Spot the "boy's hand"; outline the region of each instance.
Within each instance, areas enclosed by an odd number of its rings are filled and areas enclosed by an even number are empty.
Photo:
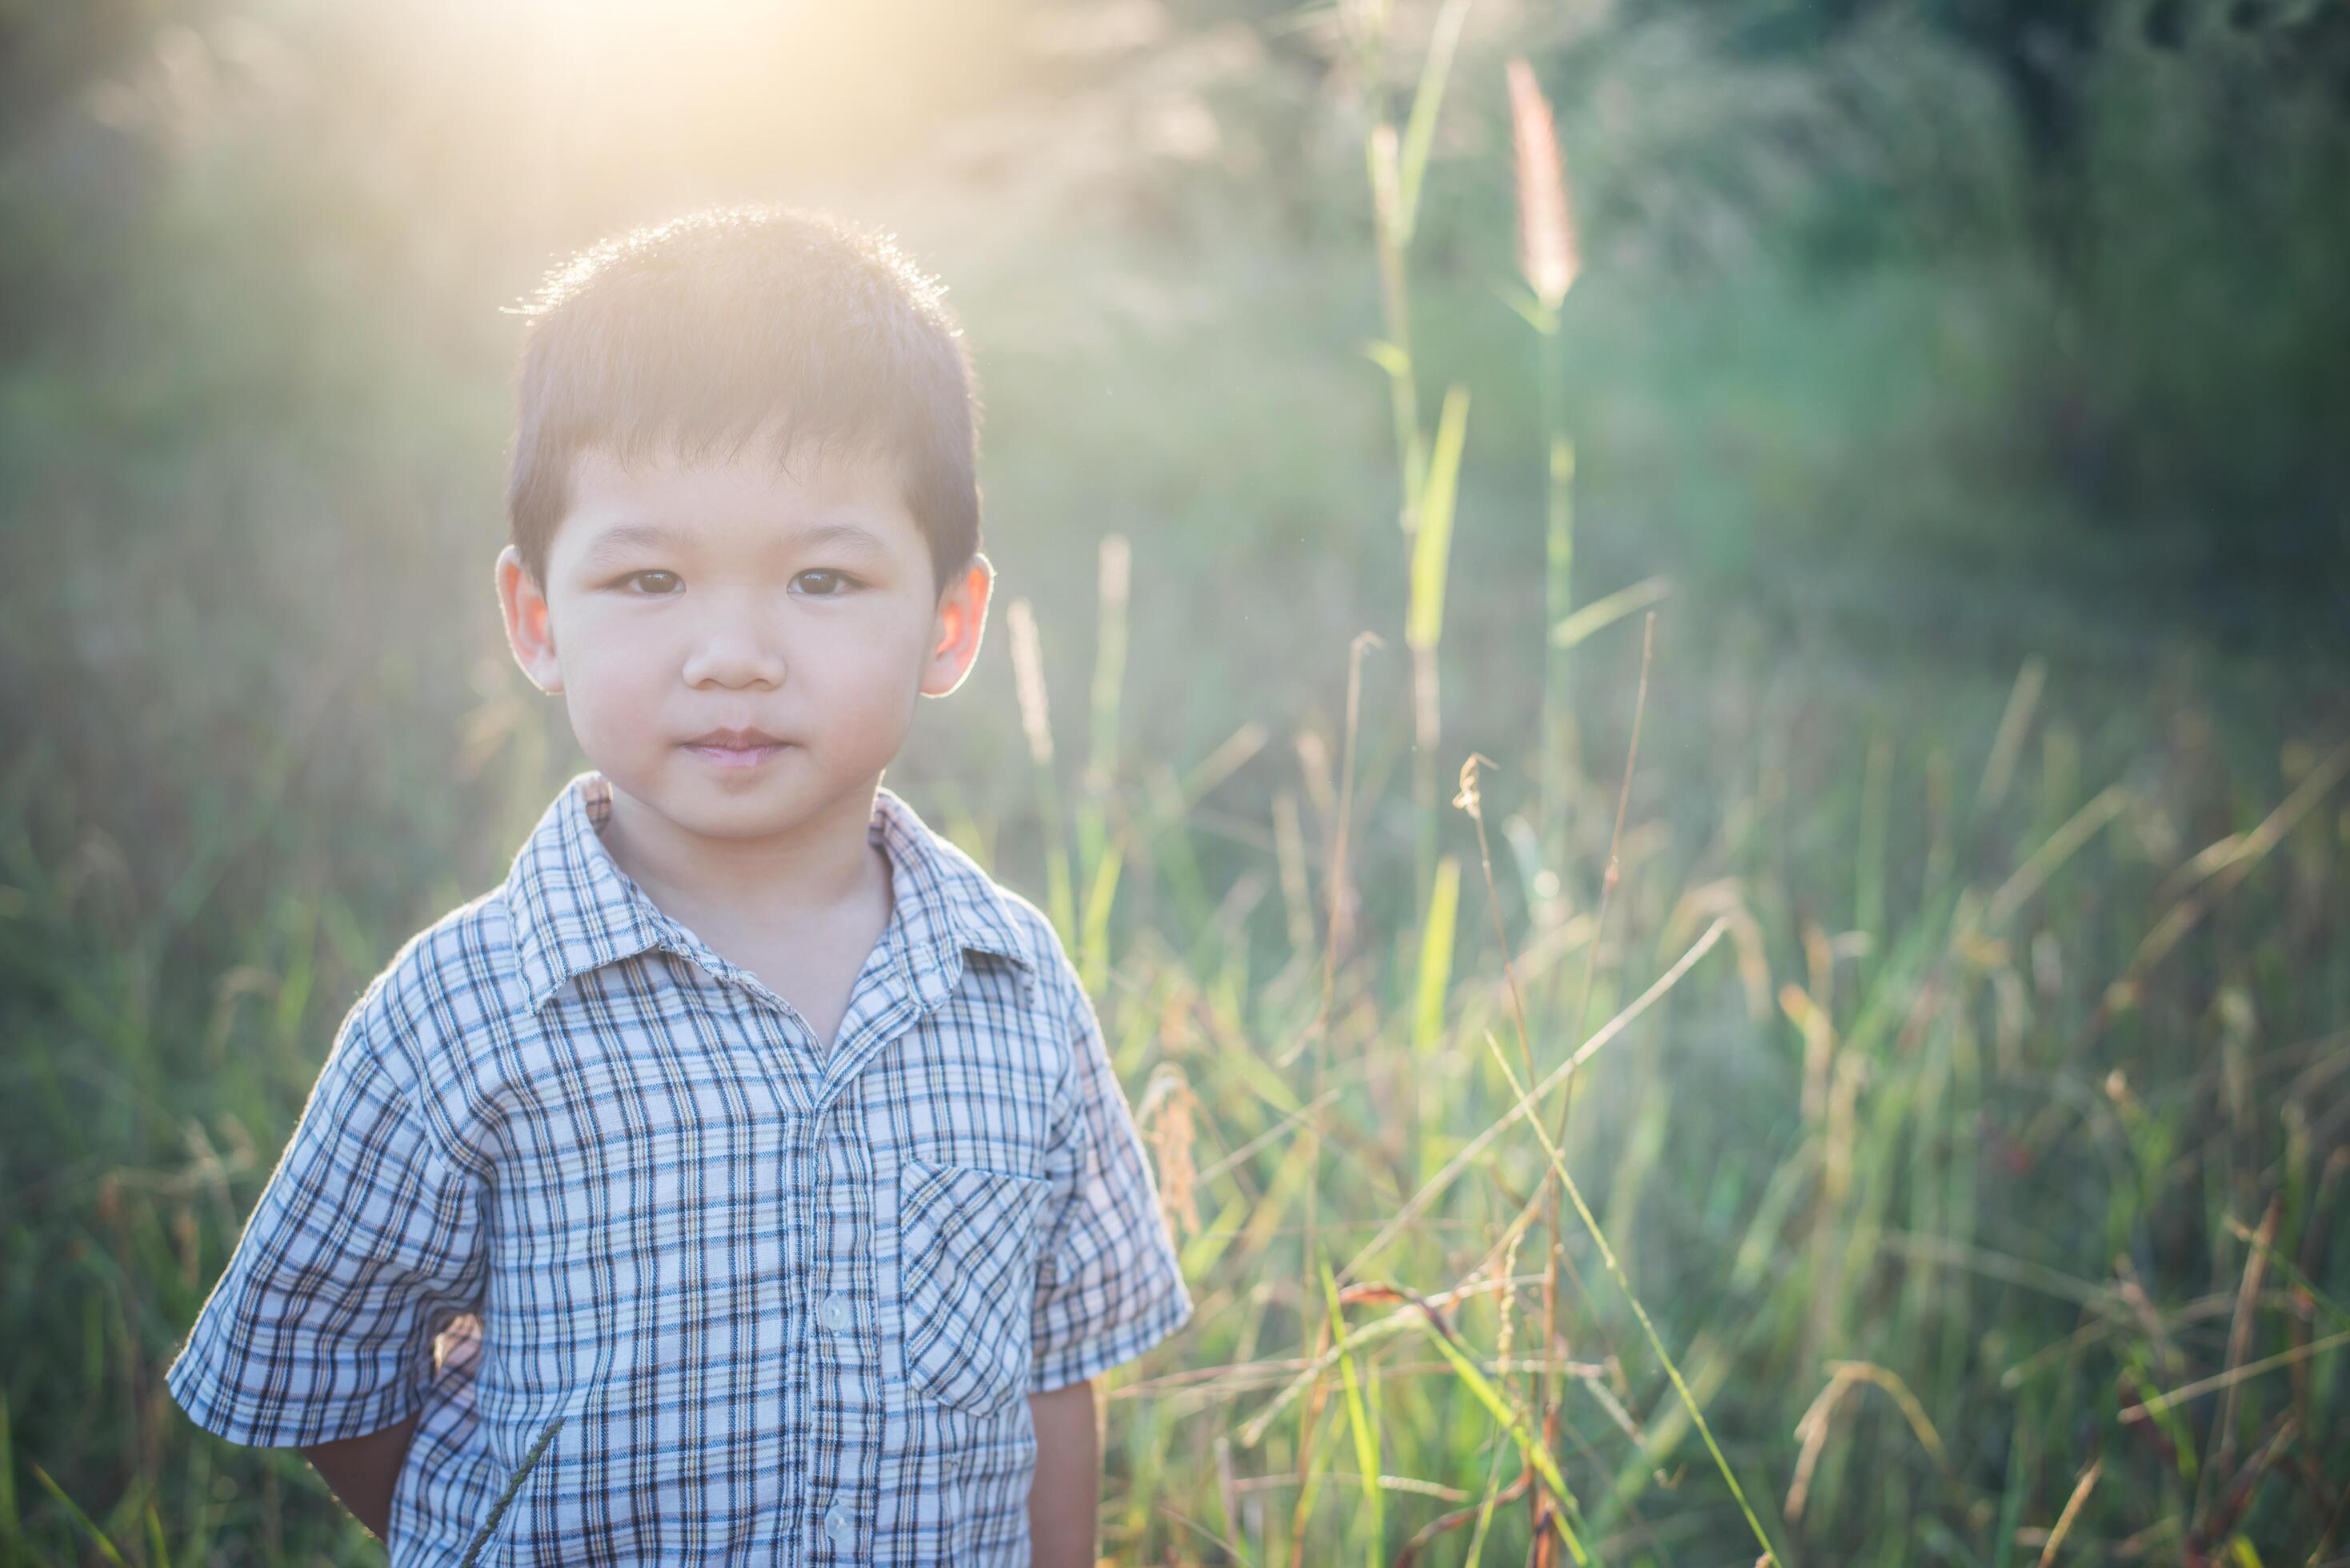
[[[1036,1462],[1029,1506],[1033,1568],[1095,1568],[1099,1486],[1100,1437],[1091,1380],[1085,1380],[1054,1391],[1028,1397],[1036,1437]]]
[[[397,1425],[365,1436],[305,1447],[300,1450],[346,1506],[379,1539],[387,1542],[391,1498],[418,1418],[412,1414]]]

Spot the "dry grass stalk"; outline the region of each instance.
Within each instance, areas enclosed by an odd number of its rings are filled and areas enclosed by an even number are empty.
[[[1007,608],[1006,618],[1011,637],[1016,693],[1024,732],[1035,765],[1048,769],[1055,756],[1040,637],[1033,610],[1026,598],[1015,598]]]
[[[2258,1241],[2249,1249],[2233,1314],[2226,1354],[2226,1367],[2231,1371],[2247,1358],[2267,1253],[2272,1249],[2282,1213],[2280,1199],[2272,1197],[2257,1233]],[[2231,1383],[2222,1393],[2220,1415],[2214,1431],[2217,1446],[2216,1460],[2206,1464],[2198,1480],[2193,1518],[2200,1516],[2214,1472],[2233,1474],[2237,1447],[2237,1419],[2241,1386]]]
[[[2291,1366],[2350,1345],[2350,1331],[2345,1331],[2183,1386],[2122,1408],[2116,1418],[2124,1424],[2137,1424],[2179,1404],[2278,1369]]]
[[[1202,1227],[1196,1208],[1196,1172],[1193,1151],[1196,1096],[1180,1069],[1165,1063],[1156,1070],[1136,1112],[1136,1119],[1145,1130],[1156,1170],[1161,1211],[1171,1230],[1180,1221],[1182,1234],[1197,1234]]]
[[[1384,645],[1377,635],[1365,630],[1350,643],[1344,747],[1327,877],[1328,909],[1320,1001],[1310,1039],[1314,1047],[1314,1106],[1324,1104],[1328,1069],[1330,1026],[1338,958],[1349,932],[1347,855],[1355,782],[1356,746],[1359,735],[1362,662],[1369,649]],[[1326,1396],[1326,1384],[1317,1381],[1301,1416],[1297,1449],[1299,1499],[1292,1521],[1292,1562],[1302,1559],[1313,1488],[1309,1484],[1315,1427]],[[1319,1180],[1308,1179],[1305,1194],[1305,1257],[1319,1260]],[[1305,1157],[1318,1162],[1325,1134],[1319,1111],[1306,1118]],[[1321,1331],[1326,1347],[1334,1325],[1326,1318]]]
[[[1692,888],[1682,896],[1662,928],[1659,946],[1667,950],[1684,944],[1707,918],[1719,916],[1727,921],[1750,1020],[1759,1023],[1769,1015],[1772,995],[1771,974],[1762,926],[1747,904],[1744,885],[1739,877],[1724,877]]]
[[[2070,1531],[2087,1498],[2101,1475],[2102,1459],[2093,1461],[2082,1474],[2043,1548],[2038,1563],[2040,1568],[2048,1568],[2055,1562],[2057,1551]]]
[[[1938,1467],[1948,1469],[1948,1453],[1939,1434],[1908,1385],[1888,1369],[1869,1363],[1843,1361],[1830,1363],[1830,1378],[1794,1429],[1802,1446],[1783,1511],[1789,1522],[1799,1521],[1806,1506],[1810,1487],[1831,1427],[1834,1412],[1846,1392],[1861,1384],[1876,1385],[1892,1397],[1921,1445],[1930,1453]]]

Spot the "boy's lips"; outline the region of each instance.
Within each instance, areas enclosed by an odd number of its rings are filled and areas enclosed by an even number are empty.
[[[686,750],[718,765],[728,767],[753,767],[781,753],[790,743],[756,728],[738,730],[715,730],[681,743]]]

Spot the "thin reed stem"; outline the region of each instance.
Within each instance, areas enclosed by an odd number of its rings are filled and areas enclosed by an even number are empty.
[[[1539,844],[1544,867],[1562,875],[1566,857],[1565,834],[1567,806],[1578,775],[1571,682],[1572,647],[1556,635],[1572,615],[1574,446],[1565,429],[1563,337],[1555,316],[1539,334],[1539,376],[1545,452],[1545,630],[1541,746]]]
[[[1536,1112],[1540,1099],[1612,1042],[1658,1002],[1717,944],[1730,925],[1727,918],[1718,917],[1670,968],[1637,999],[1603,1025],[1573,1055],[1537,1085],[1532,1096],[1522,1096],[1511,1108],[1471,1140],[1381,1226],[1380,1230],[1337,1276],[1343,1283],[1413,1221],[1466,1170],[1478,1161],[1487,1147],[1519,1118]]]
[[[1327,1104],[1328,1040],[1338,958],[1347,934],[1347,850],[1350,835],[1364,659],[1368,649],[1384,645],[1376,634],[1365,630],[1350,643],[1347,704],[1339,784],[1326,885],[1327,913],[1321,991],[1314,1031],[1314,1086],[1300,1143],[1310,1145],[1308,1177],[1305,1188],[1305,1238],[1301,1255],[1310,1262],[1319,1258],[1318,1215],[1320,1181],[1318,1176],[1324,1140],[1323,1113]],[[1312,1490],[1306,1483],[1311,1460],[1313,1431],[1320,1403],[1318,1382],[1315,1396],[1301,1411],[1298,1448],[1299,1501],[1293,1521],[1293,1562],[1302,1561],[1305,1526]]]
[[[469,1546],[459,1568],[473,1568],[510,1504],[567,1417],[558,1414],[540,1434],[501,1492]]]
[[[1774,1546],[1727,1460],[1683,1375],[1669,1354],[1559,1152],[1536,1116],[1532,1119],[1544,1154],[1608,1269],[1617,1283],[1693,1423],[1698,1429],[1766,1559],[1783,1565],[1788,1561]],[[1489,1048],[1516,1093],[1524,1094],[1499,1045],[1489,1034]]]
[[[1005,613],[1012,643],[1016,694],[1037,792],[1040,826],[1046,852],[1048,885],[1048,910],[1066,945],[1076,947],[1079,939],[1076,898],[1064,825],[1040,636],[1032,607],[1024,598],[1014,600]]]
[[[1656,615],[1652,609],[1645,618],[1640,671],[1627,757],[1575,1013],[1572,1039],[1582,1039],[1596,983],[1596,971],[1612,896],[1620,879],[1620,853],[1648,697]],[[1569,1269],[1579,1293],[1589,1299],[1579,1272],[1565,1255],[1557,1193],[1545,1176],[1547,1250],[1544,1272],[1544,1348],[1546,1355],[1556,1335],[1557,1268],[1562,1262]],[[1565,1147],[1576,1082],[1571,1058],[1554,1141]],[[1498,898],[1494,915],[1499,919]]]

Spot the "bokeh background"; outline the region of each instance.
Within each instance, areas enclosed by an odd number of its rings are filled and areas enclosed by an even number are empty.
[[[20,0],[0,6],[0,1563],[375,1562],[380,1550],[296,1456],[230,1449],[190,1428],[160,1381],[283,1143],[342,1012],[409,932],[491,884],[578,754],[504,653],[491,589],[521,300],[577,246],[712,202],[812,204],[889,231],[949,283],[983,377],[987,542],[1008,612],[962,692],[931,705],[892,786],[1060,920],[1107,1024],[1201,1309],[1184,1334],[1110,1380],[1103,1551],[1118,1563],[1727,1562],[2348,1561],[2350,1040],[2350,10],[2326,0],[1501,0],[1274,7],[1231,0],[816,5],[607,0]],[[1522,266],[1507,62],[1517,57],[1555,107],[1580,265],[1545,336]],[[1558,1066],[1698,945],[1700,957],[1557,1086]],[[1572,505],[1572,578],[1553,586],[1552,504]],[[1538,1120],[1503,1124],[1528,1072],[1555,1081]],[[1376,199],[1388,168],[1418,176],[1409,226]],[[1455,776],[1474,752],[1491,878]]]

